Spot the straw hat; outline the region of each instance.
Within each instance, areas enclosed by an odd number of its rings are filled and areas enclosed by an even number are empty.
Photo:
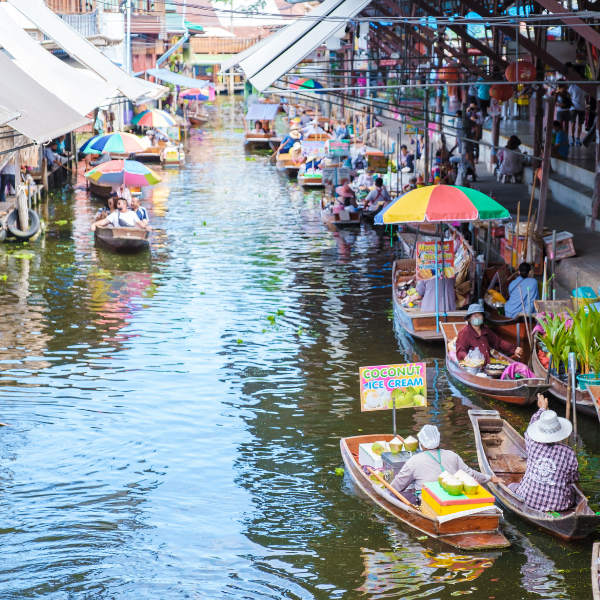
[[[302,136],[300,132],[296,129],[292,129],[289,133],[290,137],[297,140],[301,139]]]
[[[527,433],[533,441],[541,443],[554,443],[565,439],[572,433],[572,426],[571,422],[564,418],[558,417],[555,411],[549,410],[545,410],[537,421],[528,426]]]
[[[350,198],[354,196],[354,193],[348,184],[343,184],[345,185],[336,187],[335,191],[336,191],[337,195],[344,197],[348,197]]]
[[[296,142],[292,147],[290,150],[290,153],[297,153],[301,152],[302,147],[300,142]]]

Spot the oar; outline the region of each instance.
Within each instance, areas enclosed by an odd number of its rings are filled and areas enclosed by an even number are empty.
[[[382,478],[374,471],[369,467],[367,466],[368,471],[373,475],[389,490],[402,502],[411,508],[419,510],[409,502],[398,492],[393,488]]]
[[[274,158],[277,156],[278,152],[278,150],[277,150],[265,161],[264,165],[266,166],[272,163]]]

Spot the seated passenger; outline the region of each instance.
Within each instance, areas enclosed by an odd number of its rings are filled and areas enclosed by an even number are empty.
[[[531,271],[531,267],[528,263],[524,262],[519,265],[519,276],[509,284],[509,298],[505,305],[505,316],[512,318],[516,317],[520,313],[530,314],[535,312],[534,301],[539,299],[538,281],[528,275]]]
[[[117,200],[117,211],[110,213],[107,217],[96,222],[91,225],[91,230],[94,232],[97,226],[103,227],[111,224],[114,227],[134,227],[142,229],[150,229],[148,225],[143,225],[135,212],[128,210],[126,202],[122,197]]]
[[[473,470],[467,466],[459,455],[450,450],[443,450],[439,449],[440,435],[438,428],[434,425],[426,424],[417,435],[421,452],[410,457],[391,483],[391,487],[398,491],[412,504],[420,504],[420,493],[423,483],[436,482],[441,472],[448,471],[453,474],[460,470],[471,476],[480,484],[485,484],[489,482],[498,483],[503,481],[495,475],[491,477]],[[413,487],[412,491],[406,492],[408,487]]]
[[[525,473],[520,483],[512,483],[508,485],[509,489],[523,497],[527,506],[532,509],[542,511],[562,511],[574,506],[575,494],[573,487],[579,480],[578,462],[575,451],[564,443],[572,431],[572,423],[566,419],[558,417],[554,411],[548,409],[548,400],[538,393],[538,410],[532,417],[525,435],[527,458],[527,465]]]
[[[350,205],[357,208],[356,198],[353,190],[347,183],[342,186],[338,186],[335,190],[336,194],[336,199],[335,204],[332,210],[333,213],[337,213],[345,209],[349,202]]]
[[[302,134],[301,134],[297,125],[292,125],[289,133],[285,135],[281,142],[279,147],[276,152],[278,153],[288,153],[297,141],[302,139]]]
[[[142,225],[146,225],[150,230],[149,222],[149,218],[146,209],[141,206],[140,200],[138,196],[132,196],[132,210],[139,218]]]
[[[361,174],[358,178],[356,183],[359,189],[365,190],[374,187],[375,183],[373,176],[374,171],[372,169],[368,169],[366,172]]]
[[[107,200],[107,205],[102,207],[98,210],[96,214],[95,221],[99,221],[106,218],[110,214],[117,210],[116,205],[117,198],[115,193],[111,191],[111,195]]]
[[[256,121],[254,131],[254,133],[262,134],[266,133],[266,132],[261,122],[262,121]]]
[[[416,286],[416,294],[408,297],[409,301],[421,300],[421,312],[425,312],[436,313],[436,291],[435,276],[429,279],[423,280],[419,280]],[[442,282],[442,276],[440,272],[437,279],[438,313],[450,312],[456,310],[456,297],[454,289],[455,283],[455,278],[445,278]],[[444,296],[445,298],[445,306],[444,303]]]
[[[484,357],[486,365],[490,363],[490,351],[494,349],[508,356],[515,355],[520,359],[523,354],[523,349],[507,342],[494,333],[490,328],[483,324],[484,316],[484,312],[482,308],[479,304],[471,304],[468,309],[465,319],[469,322],[458,334],[456,342],[456,354],[459,361],[463,360],[472,349],[478,348]]]
[[[366,197],[365,201],[365,205],[369,205],[369,210],[374,210],[378,207],[378,203],[381,202],[389,203],[391,201],[391,197],[389,193],[383,183],[383,179],[378,177],[375,181],[375,187],[369,193]]]

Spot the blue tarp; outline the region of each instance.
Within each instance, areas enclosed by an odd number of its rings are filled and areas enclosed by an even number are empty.
[[[186,88],[202,88],[206,86],[214,87],[209,81],[197,79],[174,73],[166,69],[161,69],[153,68],[146,71],[147,74],[163,81]]]

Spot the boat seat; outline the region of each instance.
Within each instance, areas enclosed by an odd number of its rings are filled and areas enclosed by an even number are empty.
[[[346,210],[341,210],[338,214],[340,222],[341,221],[348,221],[352,220],[351,217],[350,213]]]
[[[488,456],[490,466],[495,473],[508,473],[521,474],[525,473],[527,464],[527,459],[519,455],[511,454],[496,454],[498,455]]]

